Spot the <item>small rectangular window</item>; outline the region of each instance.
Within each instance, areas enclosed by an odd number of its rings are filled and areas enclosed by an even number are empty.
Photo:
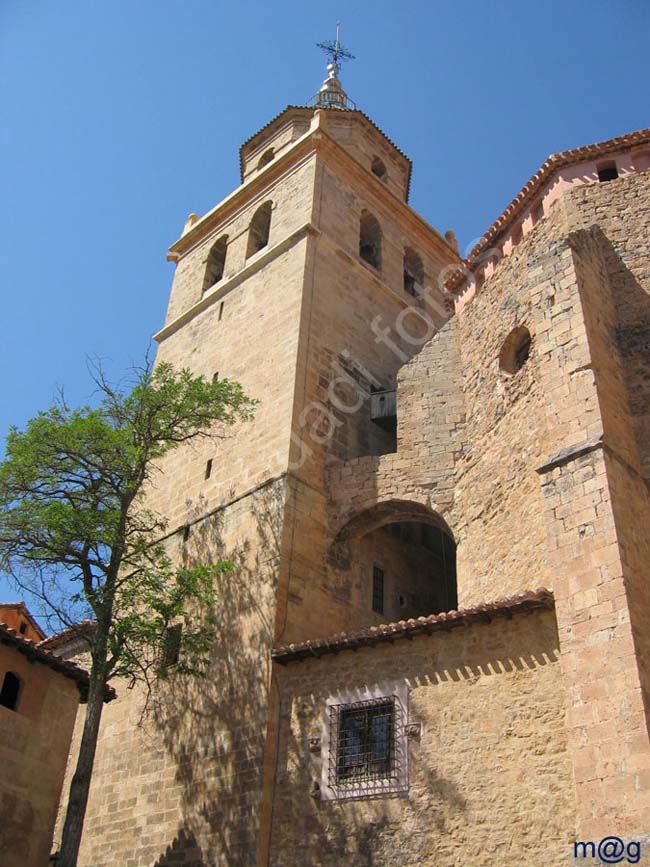
[[[22,682],[18,675],[8,670],[5,674],[0,692],[0,705],[12,711],[16,711],[18,706],[18,702],[21,690]]]
[[[184,528],[183,533],[183,542],[187,542],[188,541],[190,537],[191,531],[190,525],[186,525]]]
[[[372,605],[373,611],[380,614],[384,614],[384,573],[383,569],[374,565],[373,572],[372,597]]]
[[[223,300],[220,304],[219,308],[218,317],[218,321],[221,321],[223,316],[224,306],[225,302]]]
[[[205,474],[205,478],[206,480],[210,478],[212,471],[212,466],[213,460],[209,459],[206,464]]]
[[[19,630],[22,635],[26,634],[27,630],[27,623],[23,621],[20,624]]]
[[[179,659],[182,633],[182,623],[167,627],[165,632],[162,659],[162,666],[166,668],[177,664]]]
[[[611,161],[611,162],[601,164],[597,168],[599,182],[607,182],[618,178],[618,170],[615,162]]]
[[[212,380],[213,383],[215,383],[219,381],[219,372],[215,372],[213,375]]]

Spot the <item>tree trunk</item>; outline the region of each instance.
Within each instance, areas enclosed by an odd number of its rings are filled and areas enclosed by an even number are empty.
[[[76,867],[90,787],[99,729],[102,713],[105,684],[103,678],[96,672],[94,663],[90,677],[88,699],[83,731],[76,769],[71,784],[65,822],[63,830],[61,849],[57,867]]]

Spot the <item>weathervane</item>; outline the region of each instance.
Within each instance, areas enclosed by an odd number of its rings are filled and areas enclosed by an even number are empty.
[[[314,103],[318,106],[330,108],[344,108],[354,107],[354,103],[349,100],[342,87],[338,77],[341,62],[355,57],[341,45],[339,36],[341,23],[337,21],[336,30],[336,42],[328,41],[316,44],[329,56],[329,62],[327,68],[328,75],[321,88],[315,98]]]
[[[356,57],[341,45],[339,37],[341,23],[337,21],[336,26],[336,42],[329,41],[318,43],[316,45],[329,55],[332,63],[340,67],[339,59],[343,61],[353,59]]]

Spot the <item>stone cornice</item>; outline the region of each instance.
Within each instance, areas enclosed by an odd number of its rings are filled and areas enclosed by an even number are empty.
[[[428,325],[428,320],[420,309],[414,306],[398,292],[390,287],[381,277],[381,272],[363,263],[341,247],[327,234],[318,229],[309,221],[301,226],[281,241],[257,254],[238,272],[226,280],[221,281],[203,295],[201,299],[153,335],[154,340],[161,342],[230,292],[235,287],[275,259],[304,237],[310,234],[323,240],[338,255],[365,278],[404,308],[408,307]]]
[[[572,462],[577,459],[594,451],[599,450],[604,448],[603,435],[599,434],[598,436],[579,444],[570,446],[549,457],[545,463],[536,468],[536,472],[541,475],[545,474],[557,468]]]
[[[303,166],[314,153],[314,149],[308,146],[308,133],[295,142],[286,152],[280,155],[260,172],[238,187],[202,217],[169,248],[167,259],[175,262],[199,245],[218,227],[220,232],[226,221],[234,218],[257,198],[261,200],[266,197],[269,188],[281,178],[286,177]],[[290,154],[292,159],[286,159]]]
[[[200,313],[221,299],[236,286],[275,259],[302,238],[310,233],[315,234],[319,233],[311,223],[305,223],[282,240],[269,248],[265,248],[250,259],[241,270],[226,280],[221,281],[203,295],[201,299],[161,329],[153,336],[156,341],[161,342]]]

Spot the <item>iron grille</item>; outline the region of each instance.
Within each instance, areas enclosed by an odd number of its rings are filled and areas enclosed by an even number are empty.
[[[374,796],[405,791],[407,787],[403,731],[404,723],[401,703],[394,695],[383,698],[330,706],[330,741],[328,775],[330,788],[334,790],[338,797],[350,798]]]

